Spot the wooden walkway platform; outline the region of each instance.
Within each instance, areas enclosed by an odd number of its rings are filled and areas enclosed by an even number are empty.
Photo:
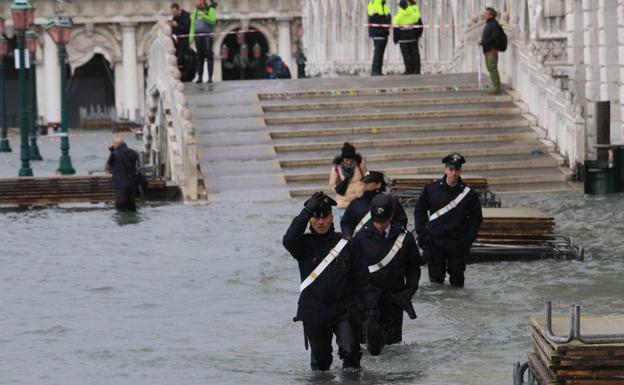
[[[0,178],[0,206],[42,206],[72,203],[114,203],[111,175],[105,175],[101,176],[65,176],[41,177]],[[180,198],[179,187],[167,185],[165,181],[155,180],[150,180],[147,188],[144,193],[144,200],[174,200]]]

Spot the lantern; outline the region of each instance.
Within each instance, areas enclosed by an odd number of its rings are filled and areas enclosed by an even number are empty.
[[[34,17],[34,13],[33,9],[28,0],[15,0],[11,6],[13,25],[14,29],[19,32],[25,31],[29,26],[30,19]]]
[[[262,50],[260,45],[257,42],[253,47],[253,55],[254,59],[260,59],[262,54]]]
[[[249,50],[247,44],[243,44],[240,48],[240,55],[243,60],[248,60],[249,56]]]
[[[221,47],[220,54],[222,60],[228,60],[229,56],[229,49],[224,43]]]
[[[71,22],[68,18],[64,17],[49,21],[46,28],[48,33],[52,39],[57,45],[60,44],[66,45],[69,43],[71,36],[71,30],[72,26]]]
[[[37,40],[38,36],[35,32],[30,29],[28,30],[27,30],[25,34],[26,40],[26,47],[30,54],[35,54],[37,50]]]
[[[0,58],[3,59],[7,55],[8,51],[8,41],[4,36],[0,35]]]

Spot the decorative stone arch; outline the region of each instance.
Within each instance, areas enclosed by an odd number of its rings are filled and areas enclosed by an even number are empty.
[[[72,73],[79,67],[87,63],[97,54],[101,54],[109,63],[113,64],[122,57],[122,50],[119,43],[105,27],[95,27],[90,30],[83,26],[74,33],[67,49],[69,59],[69,63]]]
[[[141,28],[137,30],[137,59],[147,61],[148,52],[152,42],[156,39],[157,35],[158,25],[154,24],[151,28],[147,29],[145,28]]]
[[[269,51],[272,53],[276,53],[278,48],[277,45],[277,40],[274,33],[267,27],[259,23],[252,22],[248,24],[250,29],[254,29],[261,33],[266,37],[269,47]],[[228,34],[233,32],[237,29],[243,28],[244,23],[240,22],[236,22],[226,27],[222,32],[217,35],[218,36],[213,46],[213,50],[217,50],[218,54],[216,56],[220,56],[220,49],[225,39]]]

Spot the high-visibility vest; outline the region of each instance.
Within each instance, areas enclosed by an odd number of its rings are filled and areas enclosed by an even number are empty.
[[[368,4],[368,16],[371,16],[376,14],[381,15],[390,15],[390,9],[387,3],[383,3],[382,0],[370,0]]]
[[[408,26],[416,24],[420,18],[419,14],[417,15],[411,7],[409,7],[404,9],[399,7],[398,13],[395,16],[393,20],[393,24],[399,26]]]
[[[409,6],[408,9],[411,9],[414,15],[416,22],[421,19],[421,14],[420,9],[418,4],[416,4]]]

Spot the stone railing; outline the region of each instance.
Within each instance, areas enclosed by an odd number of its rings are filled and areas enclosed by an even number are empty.
[[[171,37],[171,30],[164,19],[154,26],[153,31],[155,37],[149,47],[148,64],[148,72],[146,90],[146,117],[144,129],[145,163],[154,167],[156,175],[176,182],[182,190],[185,201],[193,201],[199,198],[199,184],[200,174],[198,170],[197,139],[190,109],[184,91],[184,86],[180,79],[181,74],[177,66],[174,47]]]

